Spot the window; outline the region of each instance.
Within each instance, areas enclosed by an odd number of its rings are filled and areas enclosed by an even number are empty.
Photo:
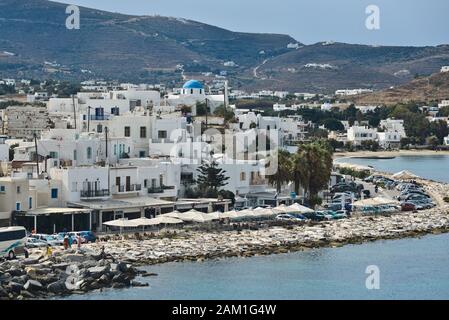
[[[49,154],[50,158],[54,159],[58,158],[58,153],[53,151],[52,150]]]
[[[20,202],[16,202],[16,211],[21,211],[21,203]]]
[[[167,137],[167,131],[158,131],[158,138],[161,139],[166,139]]]
[[[29,204],[28,202],[29,206],[29,209],[32,209],[32,197],[29,197]]]
[[[87,149],[87,159],[91,159],[92,157],[92,149],[93,148],[89,147]]]
[[[21,187],[19,186],[16,187],[17,193],[18,194],[22,193],[21,192]]]
[[[144,158],[145,156],[145,151],[139,151],[139,156],[140,158]]]
[[[102,133],[103,129],[103,126],[100,124],[98,124],[97,127],[97,133]]]
[[[140,138],[146,138],[146,127],[142,126],[141,128],[140,126]]]
[[[75,149],[73,152],[73,158],[76,162],[77,158],[77,152]]]
[[[124,129],[124,133],[125,137],[130,137],[130,128],[129,126],[125,126]]]
[[[148,179],[144,179],[144,188],[147,188],[148,184]]]
[[[240,175],[240,179],[241,181],[245,181],[246,179],[246,173],[245,172],[241,172]]]
[[[114,144],[114,155],[117,155],[117,146],[118,145]]]
[[[5,193],[6,191],[6,190],[5,186],[0,186],[0,191],[1,193]]]
[[[57,199],[58,197],[58,189],[56,188],[52,188],[51,191],[51,198],[53,199]]]

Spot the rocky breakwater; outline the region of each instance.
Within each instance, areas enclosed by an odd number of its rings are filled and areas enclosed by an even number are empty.
[[[130,237],[125,240],[113,240],[88,245],[94,248],[105,246],[105,251],[127,263],[148,265],[176,261],[202,261],[206,259],[233,257],[245,257],[290,252],[321,247],[336,247],[348,244],[360,243],[383,239],[395,239],[407,237],[415,237],[427,234],[449,232],[449,208],[445,206],[417,212],[404,212],[383,216],[372,216],[352,217],[348,219],[279,227],[263,228],[256,230],[205,232],[207,231],[190,231],[178,232],[176,237],[166,238],[144,238],[134,239]]]
[[[146,286],[147,284],[134,281],[136,275],[143,273],[129,264],[117,260],[101,251],[83,250],[78,251],[72,250],[61,250],[53,252],[52,256],[47,256],[38,250],[34,250],[28,259],[23,259],[0,262],[0,299],[36,299],[73,294],[81,294],[89,291],[106,288],[123,288],[131,286]]]

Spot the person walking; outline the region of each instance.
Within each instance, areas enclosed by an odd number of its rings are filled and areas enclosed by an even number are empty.
[[[63,245],[64,243],[64,249],[67,250],[69,245],[69,238],[67,234],[64,236]]]

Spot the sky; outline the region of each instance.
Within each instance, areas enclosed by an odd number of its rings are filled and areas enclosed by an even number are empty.
[[[109,11],[135,15],[158,15],[184,18],[206,23],[234,31],[247,32],[288,34],[300,42],[310,44],[322,41],[334,41],[350,43],[378,45],[404,45],[417,46],[449,44],[449,0],[227,0],[223,1],[213,0],[128,0],[124,1],[112,0],[61,0],[61,2]],[[365,11],[368,5],[376,5],[379,9],[379,29],[369,30],[365,23],[369,15]]]

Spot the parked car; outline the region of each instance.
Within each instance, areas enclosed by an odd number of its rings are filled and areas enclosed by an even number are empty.
[[[84,238],[81,232],[68,232],[68,235],[72,238],[72,242],[73,244],[77,244],[78,242],[78,237],[80,237],[82,245],[83,243],[88,243],[87,239]]]
[[[31,237],[28,237],[26,240],[25,246],[28,248],[34,248],[47,247],[48,245],[48,243],[46,241]]]
[[[401,203],[401,211],[413,211],[417,210],[415,204],[414,204],[410,202],[405,202]]]
[[[94,232],[90,231],[81,231],[80,233],[82,237],[82,238],[86,239],[87,242],[95,242],[97,238]]]
[[[276,220],[283,221],[304,221],[304,219],[302,219],[290,214],[281,214],[276,216]]]
[[[63,245],[63,241],[57,237],[53,235],[43,234],[32,234],[31,237],[39,240],[44,241],[51,246],[59,246]]]

